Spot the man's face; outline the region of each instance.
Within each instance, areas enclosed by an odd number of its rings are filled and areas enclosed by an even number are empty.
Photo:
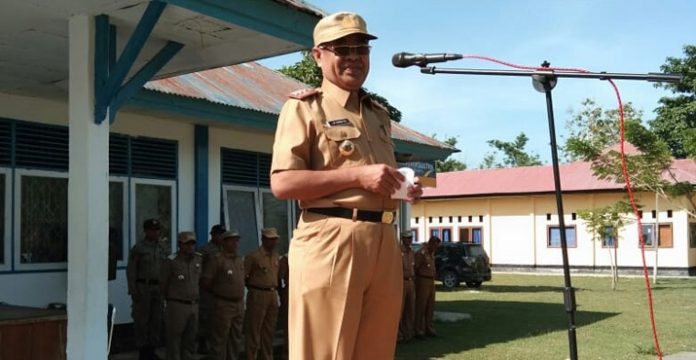
[[[435,253],[440,244],[440,242],[436,241],[429,241],[428,244],[429,249],[431,253]]]
[[[188,256],[193,254],[196,248],[196,242],[194,241],[189,241],[184,243],[180,244],[180,250],[183,255]]]
[[[215,233],[211,233],[211,240],[215,243],[220,243],[222,239],[221,238],[223,233],[217,232],[213,232]]]
[[[322,70],[323,77],[344,90],[352,91],[359,90],[365,81],[369,72],[369,52],[368,41],[363,34],[352,34],[342,38],[317,46],[312,49],[312,53],[315,60]]]
[[[155,227],[151,227],[147,229],[145,229],[145,234],[147,239],[152,240],[159,240],[161,235],[161,232],[159,228]]]
[[[279,239],[275,238],[270,238],[262,237],[262,245],[266,250],[271,251],[276,247],[277,241]]]
[[[234,253],[236,254],[238,247],[240,237],[228,237],[223,239],[223,247],[225,252],[230,253]]]
[[[412,243],[412,238],[410,237],[402,237],[402,241],[403,245],[410,246]]]

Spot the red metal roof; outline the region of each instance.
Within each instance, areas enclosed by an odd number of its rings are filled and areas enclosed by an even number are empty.
[[[149,82],[145,85],[145,89],[173,95],[209,101],[214,103],[277,115],[291,92],[309,87],[307,85],[285,75],[254,62],[213,69]],[[452,150],[454,152],[458,151],[450,146],[393,121],[392,137],[399,140]]]
[[[544,166],[469,170],[437,174],[437,187],[424,189],[424,198],[432,197],[455,197],[491,195],[504,195],[554,192],[552,166]],[[575,162],[560,165],[561,187],[564,192],[589,191],[623,190],[624,186],[611,181],[599,180],[593,176],[589,162]],[[678,181],[689,182],[696,185],[696,160],[673,160],[672,170]]]

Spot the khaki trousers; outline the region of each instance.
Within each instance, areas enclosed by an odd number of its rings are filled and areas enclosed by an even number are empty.
[[[421,335],[430,334],[434,334],[435,330],[433,324],[433,319],[435,296],[435,285],[433,279],[420,277],[416,276],[416,319],[415,323],[416,327],[416,334]]]
[[[354,359],[391,360],[394,356],[402,294],[402,261],[393,225],[330,217],[304,212],[290,246],[289,257],[290,278],[289,297],[289,360],[350,360]]]
[[[134,321],[134,331],[137,348],[150,347],[156,347],[160,345],[163,317],[163,300],[161,294],[160,288],[158,284],[150,284],[138,283],[136,289],[140,296],[140,300],[132,302],[132,317]]]
[[[167,360],[193,360],[196,353],[196,337],[198,325],[198,304],[186,304],[174,301],[167,301],[167,307],[165,313]]]
[[[211,293],[207,291],[201,290],[200,294],[199,313],[199,328],[198,337],[206,340],[207,341],[210,335],[211,330],[212,316],[213,316],[212,312],[214,308],[216,299]]]
[[[404,340],[409,340],[413,338],[415,334],[414,331],[414,325],[416,309],[416,292],[414,280],[403,281],[403,289],[402,308],[401,319],[399,329],[399,337]]]
[[[208,359],[213,360],[238,360],[242,347],[242,328],[244,316],[244,304],[243,300],[235,301],[229,301],[216,298],[212,317],[211,318],[211,329],[209,341],[210,347],[210,354]]]
[[[267,291],[250,288],[247,294],[246,302],[247,306],[244,323],[245,347],[247,358],[253,360],[257,359],[257,354],[261,360],[273,360],[273,348],[272,344],[276,327],[276,323],[278,315],[278,296],[276,291]]]

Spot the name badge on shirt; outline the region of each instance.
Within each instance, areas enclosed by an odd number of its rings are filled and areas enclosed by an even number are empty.
[[[338,119],[336,120],[332,120],[328,121],[328,125],[329,127],[340,126],[353,126],[353,124],[347,119]]]

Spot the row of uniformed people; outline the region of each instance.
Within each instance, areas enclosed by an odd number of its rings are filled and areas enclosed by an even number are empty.
[[[225,231],[224,226],[216,225],[211,231],[212,241],[203,248],[202,254],[196,252],[196,240],[193,232],[183,232],[178,235],[179,252],[168,257],[168,244],[160,240],[160,222],[154,218],[144,222],[145,238],[131,248],[127,270],[128,289],[133,301],[132,316],[134,320],[136,344],[139,349],[139,359],[157,359],[154,349],[159,345],[163,313],[167,343],[167,359],[192,359],[196,353],[196,339],[199,332],[199,315],[201,319],[200,333],[209,345],[209,359],[236,360],[241,352],[243,338],[248,359],[272,359],[272,342],[278,314],[278,279],[287,278],[287,262],[285,256],[281,259],[275,251],[278,235],[274,228],[262,229],[262,244],[259,249],[243,258],[237,254],[240,235],[235,231]],[[246,312],[244,302],[245,285],[248,291],[246,298]]]
[[[409,342],[415,337],[421,339],[427,336],[432,337],[437,336],[433,324],[433,319],[435,296],[435,286],[436,270],[434,254],[441,242],[438,237],[433,236],[417,253],[411,248],[412,238],[412,231],[403,231],[401,235],[401,247],[403,271],[403,291],[401,319],[399,324],[398,341]]]

